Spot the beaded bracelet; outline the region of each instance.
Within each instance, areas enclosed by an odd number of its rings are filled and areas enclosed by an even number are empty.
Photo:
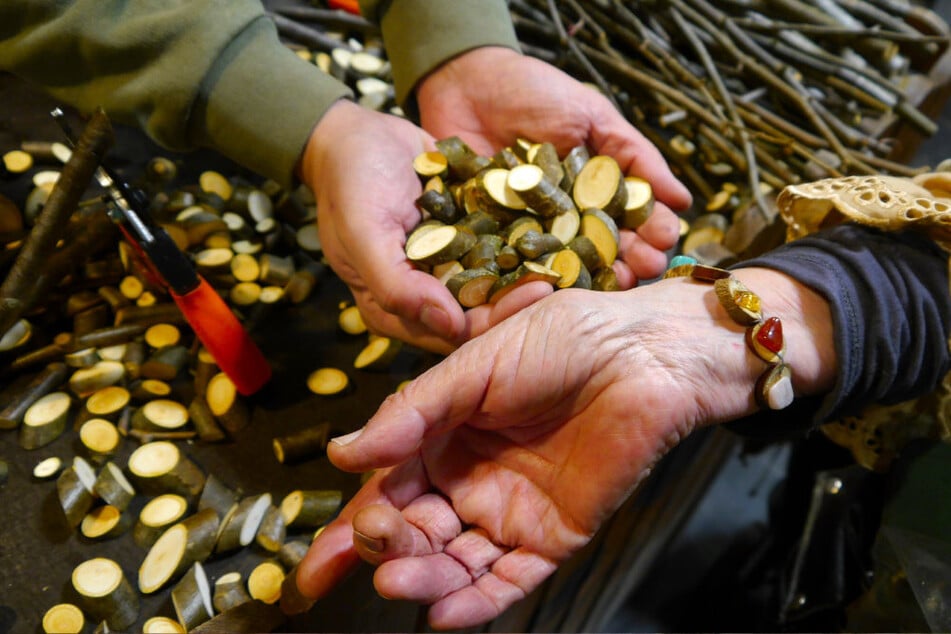
[[[731,272],[721,268],[700,264],[694,259],[687,256],[678,255],[673,258],[663,278],[689,277],[695,280],[713,284],[717,298],[730,317],[738,324],[747,328],[745,338],[748,348],[767,364],[767,368],[757,381],[754,390],[756,401],[760,407],[776,410],[782,409],[791,404],[794,398],[791,371],[783,359],[785,348],[781,320],[777,317],[764,318],[759,297],[743,285]]]

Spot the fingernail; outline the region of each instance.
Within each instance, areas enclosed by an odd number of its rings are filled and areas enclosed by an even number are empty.
[[[372,538],[354,529],[353,534],[354,541],[370,552],[379,554],[383,552],[385,545],[384,539]]]
[[[450,335],[451,324],[449,316],[443,309],[435,305],[427,304],[422,309],[420,315],[420,320],[424,326],[435,333],[442,336],[446,336]]]
[[[362,428],[355,431],[345,435],[333,438],[329,441],[336,444],[339,446],[345,446],[349,444],[358,438],[363,432],[363,428]]]

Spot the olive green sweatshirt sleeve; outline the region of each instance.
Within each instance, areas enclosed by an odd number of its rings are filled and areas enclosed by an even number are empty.
[[[500,46],[520,50],[507,4],[504,0],[360,0],[361,11],[366,18],[380,22],[385,45],[392,67],[397,101],[406,105],[418,81],[442,63],[466,51],[485,46]]]
[[[293,169],[314,125],[331,104],[350,93],[347,87],[289,51],[279,40],[275,28],[258,0],[4,0],[0,5],[0,68],[28,79],[62,101],[88,112],[101,105],[114,120],[139,125],[162,146],[178,151],[209,146],[248,168],[287,184],[293,183]]]

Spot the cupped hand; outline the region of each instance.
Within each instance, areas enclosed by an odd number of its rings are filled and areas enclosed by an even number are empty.
[[[422,216],[413,202],[422,192],[411,162],[421,151],[434,149],[434,138],[404,119],[371,111],[343,99],[330,108],[314,129],[301,160],[298,173],[316,195],[321,246],[330,265],[349,287],[369,327],[376,333],[391,336],[433,351],[446,353],[523,307],[552,292],[550,285],[539,284],[527,285],[495,305],[486,305],[464,312],[448,290],[433,275],[415,269],[405,256],[404,247],[407,232],[418,224]]]
[[[481,154],[490,155],[520,138],[553,142],[562,157],[574,146],[585,145],[594,153],[614,156],[625,174],[642,177],[651,183],[658,203],[651,218],[635,232],[625,230],[621,259],[615,266],[625,287],[633,286],[640,279],[651,279],[662,273],[666,265],[666,251],[675,245],[679,236],[679,222],[671,209],[683,210],[691,204],[691,194],[674,176],[661,153],[621,115],[602,94],[547,63],[502,47],[485,47],[472,50],[449,61],[425,77],[418,86],[417,95],[422,127],[437,138],[458,135]]]
[[[738,329],[711,325],[708,290],[679,280],[618,293],[563,290],[525,309],[461,348],[386,401],[364,428],[327,446],[331,462],[346,471],[378,470],[313,544],[296,577],[298,588],[308,597],[321,597],[362,558],[378,566],[373,582],[381,596],[430,604],[430,625],[439,629],[471,627],[490,620],[532,591],[562,562],[583,546],[664,453],[693,429],[696,423],[752,408],[751,386],[755,378]],[[731,342],[726,356],[713,354],[723,338]]]

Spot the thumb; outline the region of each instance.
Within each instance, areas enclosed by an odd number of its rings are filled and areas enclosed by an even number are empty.
[[[408,459],[418,450],[424,439],[444,432],[468,422],[481,408],[493,367],[494,345],[490,342],[495,339],[483,336],[472,340],[398,392],[388,397],[363,428],[344,436],[332,439],[327,448],[328,457],[334,465],[345,471],[361,472],[395,465]]]

